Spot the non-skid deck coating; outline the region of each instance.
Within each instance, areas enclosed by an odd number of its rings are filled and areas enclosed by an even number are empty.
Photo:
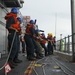
[[[59,59],[58,58],[58,57],[53,55],[45,57],[41,59],[34,61],[28,61],[25,56],[21,54],[19,57],[23,62],[19,64],[18,63],[18,67],[17,65],[14,69],[10,70],[12,71],[7,74],[8,75],[65,75],[63,71],[61,69],[52,59],[53,58],[58,60],[62,63],[68,67],[72,70],[75,71],[75,64],[70,63],[65,61],[63,61]],[[4,69],[0,71],[0,75],[6,75],[4,73]],[[2,64],[3,64],[5,60],[4,58],[1,62],[0,60],[0,68]]]

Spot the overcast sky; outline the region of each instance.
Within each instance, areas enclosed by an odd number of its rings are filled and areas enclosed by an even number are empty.
[[[23,8],[21,8],[21,11],[22,15],[27,16],[31,16],[31,20],[32,18],[33,20],[37,19],[37,23],[39,27],[39,29],[40,29],[44,30],[46,35],[50,32],[51,34],[52,32],[54,36],[55,35],[55,31],[56,31],[56,35],[57,39],[60,39],[60,34],[62,34],[62,37],[66,36],[71,35],[71,24],[70,9],[70,0],[25,0],[25,2],[23,6]]]

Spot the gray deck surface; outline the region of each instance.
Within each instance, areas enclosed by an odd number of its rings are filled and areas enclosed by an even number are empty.
[[[57,68],[55,67],[60,67],[51,59],[53,58],[58,60],[65,65],[75,72],[75,64],[74,63],[70,63],[66,61],[64,61],[58,58],[57,56],[51,55],[52,56],[48,56],[43,58],[39,60],[36,60],[35,63],[37,65],[34,65],[31,73],[29,74],[32,75],[65,75],[61,69],[62,68]],[[31,61],[28,61],[25,56],[24,56],[21,54],[20,53],[19,60],[20,58],[23,62],[19,64],[17,65],[19,66],[17,66],[8,73],[7,75],[27,75],[25,74],[24,73],[29,65],[30,65]],[[5,59],[6,58],[0,60],[0,67],[4,64],[5,60]],[[6,75],[4,74],[4,70],[3,68],[0,72],[0,75]],[[41,66],[38,66],[39,63]]]

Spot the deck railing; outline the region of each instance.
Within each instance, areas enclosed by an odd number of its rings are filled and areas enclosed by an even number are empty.
[[[75,35],[75,34],[71,35],[68,35],[68,36],[56,41],[56,51],[64,52],[65,53],[70,53],[68,54],[72,53],[72,36]]]

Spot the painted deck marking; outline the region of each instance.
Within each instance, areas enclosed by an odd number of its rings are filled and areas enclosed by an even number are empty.
[[[32,71],[33,66],[34,68],[35,62],[36,61],[32,61],[25,71],[24,74],[25,75],[31,75]]]

